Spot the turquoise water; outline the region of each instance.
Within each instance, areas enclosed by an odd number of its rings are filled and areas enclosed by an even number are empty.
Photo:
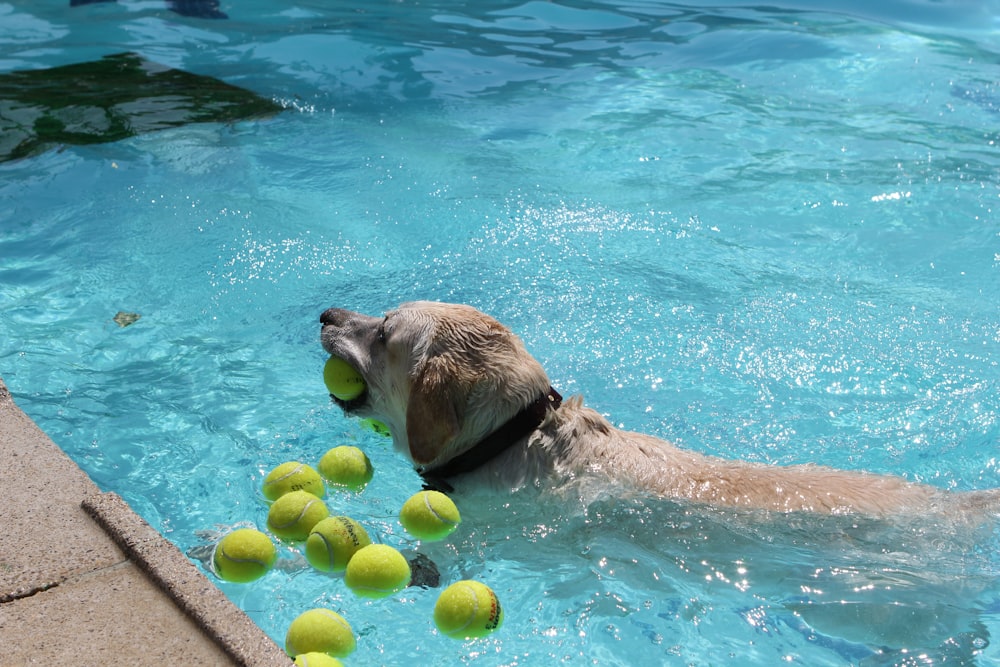
[[[394,514],[421,482],[383,440],[347,419],[329,401],[322,385],[317,316],[334,305],[376,314],[415,297],[471,303],[520,333],[564,396],[579,393],[615,423],[709,453],[777,464],[809,462],[898,474],[953,490],[1000,487],[1000,79],[1000,5],[994,2],[813,3],[461,2],[418,3],[223,3],[227,21],[183,17],[152,1],[68,7],[68,2],[0,2],[0,72],[65,65],[123,51],[251,89],[286,106],[279,116],[227,125],[190,125],[108,144],[64,147],[0,166],[0,372],[23,408],[105,489],[117,492],[184,551],[203,544],[202,532],[246,521],[263,527],[268,509],[258,489],[268,469],[290,458],[314,463],[331,445],[359,444],[372,458],[377,474],[363,494],[331,494],[330,507],[359,519],[383,542],[428,554],[447,581],[470,576],[494,585],[507,610],[502,631],[470,644],[437,636],[430,619],[437,591],[412,589],[383,601],[359,601],[338,580],[306,569],[276,570],[253,584],[219,586],[279,643],[291,618],[314,605],[340,610],[360,637],[348,664],[551,665],[1000,664],[1000,541],[993,526],[973,535],[949,525],[857,526],[848,521],[748,520],[646,499],[543,502],[529,496],[460,502],[466,522],[446,544],[416,545],[400,529]],[[142,317],[126,329],[112,322],[118,310]]]

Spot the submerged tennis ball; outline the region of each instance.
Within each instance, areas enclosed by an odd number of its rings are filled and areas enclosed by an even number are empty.
[[[358,550],[348,563],[345,572],[345,584],[358,596],[372,598],[382,598],[404,589],[410,582],[411,572],[408,560],[397,550],[384,544],[371,544]]]
[[[268,527],[277,537],[288,540],[305,540],[315,525],[329,515],[329,511],[323,501],[309,492],[300,490],[290,492],[278,498],[271,507],[268,516]]]
[[[297,667],[343,667],[343,663],[339,660],[325,653],[315,652],[301,653],[296,657],[293,664]]]
[[[330,357],[325,364],[323,372],[324,382],[330,394],[339,399],[346,401],[354,399],[361,395],[366,389],[365,381],[359,373],[344,360],[338,357]]]
[[[325,453],[318,463],[318,468],[321,475],[333,485],[345,487],[354,491],[361,491],[373,477],[373,468],[369,459],[361,449],[353,446],[339,446],[331,449]]]
[[[446,495],[438,491],[420,491],[408,499],[402,507],[399,517],[400,523],[413,536],[426,541],[435,541],[443,539],[456,529],[461,520],[458,509],[452,500]]]
[[[356,551],[372,543],[365,529],[355,520],[345,516],[331,516],[320,521],[314,526],[307,539],[305,553],[308,562],[317,569],[326,572],[343,572]]]
[[[385,424],[377,420],[369,418],[360,420],[361,426],[366,429],[384,437],[391,437],[391,433]]]
[[[444,634],[455,639],[463,639],[483,637],[500,627],[503,621],[503,610],[499,600],[493,590],[480,582],[469,580],[464,580],[452,584],[441,593],[437,601],[433,612],[435,625]]]
[[[291,461],[282,464],[273,469],[266,477],[262,486],[263,495],[269,500],[273,501],[290,491],[303,490],[321,498],[325,493],[325,488],[320,474],[310,466],[296,461]]]
[[[216,545],[213,555],[214,572],[224,580],[243,583],[255,580],[264,575],[273,565],[276,559],[276,550],[274,544],[266,534],[254,529],[238,529],[224,536]]]
[[[345,657],[356,649],[356,641],[351,625],[339,614],[329,609],[317,608],[302,613],[292,621],[286,634],[285,643],[286,652],[293,657],[314,652],[326,654],[333,657]]]

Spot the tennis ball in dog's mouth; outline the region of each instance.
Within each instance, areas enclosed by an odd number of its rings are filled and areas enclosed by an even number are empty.
[[[266,534],[254,529],[245,528],[236,530],[224,536],[216,546],[213,555],[214,572],[222,579],[233,582],[246,583],[260,578],[272,567],[276,559],[276,549],[270,538]]]
[[[345,584],[358,596],[372,598],[382,598],[397,592],[407,587],[411,578],[411,571],[409,563],[399,551],[387,545],[379,544],[370,544],[357,551],[347,564],[344,577]]]
[[[442,540],[454,531],[461,521],[460,513],[454,502],[446,495],[438,491],[427,490],[416,493],[405,502],[400,512],[399,519],[403,527],[413,536],[426,541],[435,541]]]
[[[349,401],[359,397],[366,389],[365,381],[359,373],[344,360],[338,357],[330,357],[325,364],[323,372],[324,382],[330,394],[339,400]]]
[[[503,621],[503,610],[499,600],[493,590],[484,584],[471,580],[464,580],[452,584],[441,593],[433,611],[435,625],[444,634],[455,639],[465,639],[483,637],[500,627]]]
[[[317,652],[336,657],[345,657],[356,649],[356,641],[351,625],[339,614],[329,609],[315,608],[304,612],[294,619],[287,630],[285,641],[286,652],[293,657],[306,653]]]

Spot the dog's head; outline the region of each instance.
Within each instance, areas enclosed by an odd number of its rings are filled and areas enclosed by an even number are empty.
[[[366,391],[351,401],[334,400],[349,414],[379,419],[389,427],[396,448],[418,466],[438,467],[468,449],[524,408],[550,387],[548,377],[517,336],[494,319],[468,306],[421,301],[404,304],[380,318],[331,307],[321,315],[321,342],[327,353],[345,359],[365,379]]]

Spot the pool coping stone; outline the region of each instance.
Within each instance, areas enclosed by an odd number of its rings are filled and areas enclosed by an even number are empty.
[[[0,377],[0,461],[0,484],[7,502],[0,504],[0,621],[0,644],[16,648],[7,656],[18,664],[85,664],[91,659],[125,664],[230,664],[251,667],[289,667],[291,658],[174,545],[137,514],[119,494],[102,491],[18,406]]]

